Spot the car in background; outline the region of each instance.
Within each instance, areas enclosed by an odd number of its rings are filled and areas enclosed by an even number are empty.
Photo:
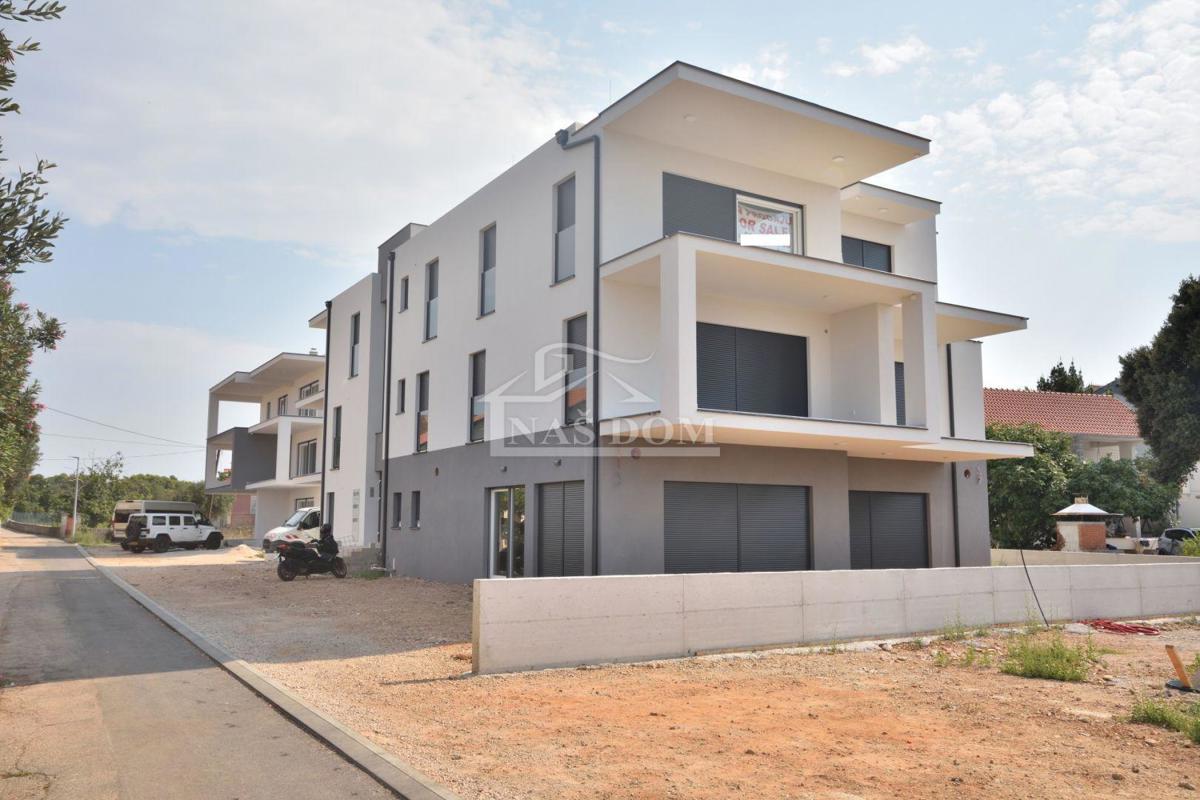
[[[123,500],[116,503],[112,516],[107,537],[109,541],[122,542],[125,538],[126,527],[131,516],[135,514],[160,513],[177,513],[196,514],[197,508],[195,503],[184,501],[140,500]]]
[[[179,514],[136,513],[129,516],[121,546],[138,554],[149,548],[158,553],[167,552],[173,545],[192,550],[202,546],[208,549],[220,549],[224,535],[203,517],[195,514]]]
[[[282,524],[268,531],[263,537],[263,550],[267,553],[273,552],[279,542],[286,541],[315,542],[319,537],[319,530],[321,523],[321,509],[317,507],[303,507],[298,509]]]
[[[1195,530],[1177,527],[1164,530],[1158,539],[1158,555],[1181,555],[1184,541],[1200,538]]]

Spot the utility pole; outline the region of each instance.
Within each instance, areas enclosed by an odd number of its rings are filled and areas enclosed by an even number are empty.
[[[71,523],[72,527],[71,534],[72,539],[76,538],[77,526],[77,517],[79,490],[80,470],[80,457],[75,456],[76,464],[75,483],[74,492],[73,509],[71,519]]]

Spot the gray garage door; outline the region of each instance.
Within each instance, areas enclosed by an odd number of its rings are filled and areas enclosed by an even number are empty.
[[[809,518],[809,488],[800,486],[756,485],[717,483],[666,482],[664,486],[664,524],[665,570],[670,573],[797,570],[810,568],[811,540]]]
[[[929,567],[927,511],[927,495],[912,493],[851,491],[849,495],[850,516],[851,564],[853,569],[920,568]]]
[[[538,539],[539,545],[538,576],[571,576],[584,574],[584,510],[584,486],[582,481],[542,484],[538,486],[539,516]]]

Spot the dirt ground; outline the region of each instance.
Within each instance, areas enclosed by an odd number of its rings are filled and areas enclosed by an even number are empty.
[[[284,585],[274,577],[272,560],[200,565],[178,556],[167,566],[131,566],[134,558],[118,552],[103,561],[210,637],[464,798],[724,798],[734,795],[768,798],[974,798],[1195,797],[1200,781],[1200,750],[1180,734],[1125,721],[1136,697],[1160,695],[1170,670],[1161,645],[1172,642],[1189,658],[1200,650],[1200,625],[1168,625],[1159,638],[1095,634],[1094,644],[1111,651],[1083,684],[1008,677],[997,670],[1009,637],[995,630],[962,641],[811,653],[781,652],[713,656],[645,664],[465,678],[469,666],[469,588],[404,579],[336,581],[324,575]],[[968,647],[982,654],[971,667],[962,665]]]

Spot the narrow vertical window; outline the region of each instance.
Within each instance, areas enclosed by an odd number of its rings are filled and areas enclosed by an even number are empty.
[[[566,322],[566,359],[564,423],[569,425],[585,421],[587,414],[587,315],[582,315]]]
[[[335,492],[328,492],[326,496],[326,504],[323,510],[324,518],[325,521],[332,525],[334,521],[335,499]]]
[[[392,498],[392,528],[400,528],[402,525],[402,492],[394,492]]]
[[[408,276],[403,276],[401,279],[399,289],[399,306],[398,311],[402,312],[408,309],[409,305],[409,280]]]
[[[417,415],[416,438],[416,452],[427,452],[429,445],[429,372],[421,372],[417,377],[418,382],[417,389]]]
[[[342,416],[342,406],[334,407],[332,442],[331,469],[340,469],[340,463],[341,430]]]
[[[351,378],[356,377],[359,373],[360,337],[361,333],[360,326],[360,314],[356,312],[351,316],[350,325],[349,375]]]
[[[555,186],[554,282],[559,282],[575,276],[575,177],[572,177]]]
[[[287,414],[288,404],[288,395],[283,395],[277,399],[277,416],[284,416]]]
[[[486,315],[495,311],[496,303],[495,293],[496,289],[496,225],[494,224],[481,231],[480,238],[481,271],[480,276],[480,316]]]
[[[397,381],[396,393],[397,397],[396,402],[396,414],[402,414],[405,412],[406,394],[406,380],[402,378]]]
[[[438,259],[426,264],[426,289],[424,338],[428,340],[437,337],[438,315]]]
[[[419,528],[421,519],[421,491],[412,491],[410,518],[411,516],[411,526],[414,528]]]
[[[486,354],[484,350],[470,355],[470,390],[469,413],[469,441],[474,442],[480,442],[484,440],[485,430],[485,410],[484,405],[485,383],[485,372]]]

